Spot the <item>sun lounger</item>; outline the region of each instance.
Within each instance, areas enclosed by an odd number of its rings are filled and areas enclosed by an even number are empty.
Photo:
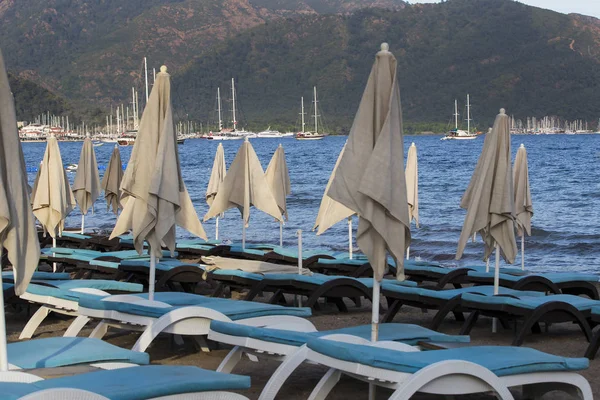
[[[512,346],[521,346],[530,330],[536,333],[541,332],[539,323],[551,323],[570,322],[578,324],[588,342],[593,338],[588,320],[591,315],[592,308],[600,305],[599,301],[572,295],[554,295],[533,297],[529,296],[500,295],[494,296],[483,296],[473,293],[462,294],[461,306],[472,311],[461,330],[461,334],[468,334],[471,330],[480,315],[496,317],[507,326],[511,321],[515,327]]]
[[[27,400],[50,399],[111,400],[184,399],[199,399],[242,400],[247,398],[241,395],[227,392],[231,390],[249,389],[250,385],[250,378],[238,375],[225,374],[190,366],[174,366],[153,365],[149,366],[139,366],[115,370],[105,370],[45,380],[32,376],[32,380],[28,383],[4,382],[0,383],[0,390],[4,399],[20,399]]]
[[[594,274],[572,273],[554,273],[532,274],[522,276],[518,276],[502,273],[500,276],[500,285],[506,287],[521,290],[533,290],[553,293],[557,294],[559,293],[577,295],[584,295],[592,299],[599,300],[600,298],[595,284],[599,281],[599,276]],[[494,276],[493,272],[488,273],[481,271],[469,271],[467,275],[467,280],[476,284],[493,284]]]
[[[236,323],[212,321],[208,339],[235,346],[218,367],[217,371],[230,373],[245,353],[256,360],[263,357],[284,361],[311,339],[333,334],[340,335],[349,335],[369,339],[371,334],[371,325],[365,325],[318,332],[310,321],[299,319],[297,323],[291,324],[276,324],[266,327],[254,327]],[[417,325],[393,323],[379,325],[379,336],[380,340],[398,341],[409,345],[416,345],[420,342],[435,342],[464,343],[469,342],[469,336],[459,336],[447,335],[430,330]]]
[[[123,349],[98,339],[88,338],[58,337],[50,337],[48,338],[36,339],[11,343],[7,345],[9,370],[22,369],[49,368],[89,364],[102,368],[112,368],[128,366],[149,364],[149,357],[147,353]]]
[[[176,259],[168,258],[159,260],[156,264],[156,278],[155,287],[157,291],[165,290],[174,291],[184,291],[190,293],[194,293],[197,284],[204,281],[205,270],[198,264],[186,263]],[[135,281],[143,284],[146,290],[148,287],[150,261],[142,259],[135,259],[131,260],[122,260],[118,266],[118,270],[128,277],[128,281]]]
[[[280,247],[276,247],[271,251],[266,253],[264,257],[264,261],[273,262],[285,263],[297,265],[298,263],[298,253],[297,249]],[[333,259],[337,257],[345,257],[348,253],[337,253],[324,250],[304,250],[302,256],[302,265],[304,268],[308,268],[320,258],[325,259]]]
[[[32,276],[32,281],[39,280],[68,280],[71,278],[69,273],[59,273],[49,272],[35,271]],[[13,271],[2,271],[2,281],[5,282],[14,283],[14,275]]]
[[[180,292],[160,292],[155,294],[155,301],[147,300],[147,295],[119,295],[100,298],[101,297],[84,296],[79,299],[78,319],[96,318],[101,320],[89,337],[101,338],[106,334],[108,327],[114,326],[119,328],[143,332],[132,350],[144,351],[159,333],[168,333],[181,335],[204,336],[208,334],[210,322],[214,320],[229,321],[240,321],[251,326],[263,326],[277,321],[293,323],[298,317],[306,317],[312,315],[309,308],[292,308],[269,304],[208,297]]]
[[[600,330],[596,330],[585,353],[585,357],[590,359],[594,359],[598,350],[600,347]],[[600,324],[600,306],[592,308],[591,313],[591,318],[592,324],[596,325]]]
[[[559,390],[582,400],[591,400],[593,397],[589,382],[576,372],[587,369],[590,363],[584,358],[565,358],[526,348],[499,346],[478,346],[422,352],[404,351],[394,342],[370,342],[354,338],[348,339],[332,336],[330,341],[327,336],[311,340],[277,369],[270,379],[261,395],[259,400],[269,400],[275,397],[281,382],[285,381],[294,370],[298,359],[303,359],[326,366],[329,370],[311,393],[312,399],[324,399],[336,385],[342,374],[393,390],[390,400],[407,400],[418,392],[438,395],[455,396],[486,392],[495,392],[497,397],[504,400],[514,400],[509,388],[523,387],[524,398],[539,398],[548,391]]]
[[[462,298],[466,293],[477,293],[482,296],[492,296],[494,292],[493,286],[477,286],[446,290],[436,290],[425,288],[413,287],[409,287],[393,284],[389,284],[384,281],[381,288],[381,295],[387,298],[388,309],[382,319],[382,322],[391,322],[402,306],[409,306],[419,308],[423,310],[438,310],[436,314],[429,325],[430,329],[438,330],[440,326],[448,314],[452,313],[457,321],[464,321]],[[499,293],[507,295],[516,295],[545,296],[540,292],[524,292],[500,287]]]
[[[144,289],[140,284],[107,280],[70,280],[68,281],[44,281],[30,284],[25,293],[19,297],[23,300],[40,305],[39,309],[32,315],[20,334],[19,339],[31,338],[39,326],[51,312],[63,315],[78,317],[78,301],[81,296],[88,296],[103,297],[115,293],[133,293],[140,292]],[[89,320],[80,319],[73,322],[67,331],[66,336],[75,336],[85,325]]]
[[[323,258],[319,258],[316,262],[310,265],[311,271],[327,275],[334,275],[356,277],[372,277],[372,269],[370,264],[366,258],[355,258],[351,259],[347,258],[337,258],[331,259]]]

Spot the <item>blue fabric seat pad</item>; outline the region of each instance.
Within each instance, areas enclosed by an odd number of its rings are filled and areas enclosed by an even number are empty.
[[[151,365],[112,370],[105,370],[59,378],[49,379],[27,384],[0,383],[0,389],[3,393],[2,399],[13,400],[38,390],[57,388],[72,388],[90,391],[106,397],[112,400],[140,400],[157,397],[197,392],[249,389],[250,385],[250,378],[245,376],[215,372],[191,366],[173,366]]]
[[[142,365],[149,364],[149,355],[145,353],[124,349],[98,339],[75,337],[52,337],[11,343],[7,346],[9,363],[24,369],[57,367],[98,362],[127,362]]]
[[[465,293],[462,297],[463,300],[485,304],[501,305],[510,306],[527,309],[534,309],[542,305],[552,302],[558,301],[567,303],[573,306],[580,311],[589,311],[596,306],[600,306],[600,301],[573,295],[563,295],[563,294],[544,296],[532,297],[534,296],[522,296],[517,298],[498,296],[480,296],[480,295]]]
[[[324,331],[312,332],[301,332],[279,329],[254,327],[233,323],[213,320],[211,323],[211,330],[232,336],[246,337],[269,342],[299,347],[307,343],[308,340],[331,334],[346,334],[361,337],[370,341],[371,335],[371,325],[364,325]],[[456,336],[443,334],[417,325],[397,323],[385,323],[379,325],[379,340],[394,341],[398,341],[411,345],[415,345],[421,341],[450,342],[470,342],[469,336]]]
[[[577,371],[587,369],[590,361],[586,358],[567,358],[541,352],[530,348],[522,347],[498,346],[476,346],[442,350],[415,352],[403,352],[363,345],[350,344],[323,339],[312,339],[307,342],[308,347],[317,352],[337,359],[405,373],[414,373],[434,363],[447,360],[460,360],[476,363],[490,370],[498,376],[506,376],[526,373],[560,371]]]
[[[445,300],[449,300],[459,295],[464,296],[469,293],[480,293],[485,296],[477,295],[479,297],[486,297],[494,295],[494,286],[479,286],[465,287],[456,289],[440,290],[436,290],[414,287],[408,287],[387,282],[384,280],[382,284],[382,289],[400,294],[408,294],[421,296],[427,298],[432,298]],[[499,287],[499,294],[516,296],[539,297],[545,297],[544,292],[526,291],[522,291],[501,287]]]
[[[572,273],[551,273],[535,274],[520,276],[503,273],[500,274],[500,279],[512,282],[517,282],[526,277],[537,276],[547,279],[556,284],[581,281],[588,282],[599,282],[599,276],[594,274]],[[468,276],[476,278],[493,279],[494,277],[494,272],[476,271],[468,271]]]
[[[70,280],[70,273],[59,273],[47,272],[35,271],[32,276],[32,280]],[[14,273],[11,271],[2,271],[2,280],[14,280]]]

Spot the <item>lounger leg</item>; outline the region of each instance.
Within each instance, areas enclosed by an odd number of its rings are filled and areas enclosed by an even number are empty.
[[[391,322],[402,306],[402,304],[399,300],[395,300],[390,304],[388,305],[388,309],[381,321],[382,322],[384,323]]]
[[[232,349],[223,360],[218,367],[217,372],[231,373],[232,371],[239,362],[243,355],[243,349],[239,346],[234,346]]]
[[[41,306],[32,316],[27,323],[20,335],[18,339],[30,339],[33,335],[38,327],[49,314],[51,311],[47,306]]]
[[[585,356],[589,359],[594,359],[599,347],[600,347],[600,331],[597,331],[594,335],[587,349],[586,348]]]
[[[75,318],[75,319],[69,326],[65,332],[63,336],[66,337],[76,337],[79,333],[90,320],[90,318],[82,315],[79,316]]]
[[[341,376],[341,371],[331,367],[318,383],[314,390],[311,393],[308,400],[325,400],[331,391],[339,381]]]
[[[108,330],[108,324],[101,320],[92,332],[89,337],[92,338],[102,339],[106,334]]]
[[[469,316],[463,325],[459,333],[459,335],[468,335],[471,331],[475,324],[479,316],[479,311],[472,311]]]
[[[576,385],[560,382],[545,382],[542,383],[527,385],[523,387],[523,400],[541,400],[544,395],[552,391],[560,391],[569,395],[574,399],[582,400],[585,399],[591,399],[592,395],[591,391],[587,392],[588,386],[582,384],[583,388]]]
[[[294,353],[288,356],[280,365],[271,377],[265,386],[258,400],[272,400],[275,398],[282,386],[292,373],[306,360],[307,350],[307,346],[303,345]]]

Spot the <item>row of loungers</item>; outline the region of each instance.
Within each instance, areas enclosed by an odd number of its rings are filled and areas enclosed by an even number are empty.
[[[215,315],[221,320],[235,320],[265,316],[271,313],[296,316],[310,315],[310,308],[283,307],[273,304],[241,301],[176,292],[157,292],[154,301],[147,301],[147,295],[140,294],[142,285],[132,283],[101,280],[38,280],[31,284],[21,299],[40,305],[21,333],[20,339],[32,337],[38,327],[51,312],[77,317],[64,334],[75,337],[92,318],[104,320],[94,329],[93,337],[102,338],[109,326],[122,327],[129,326],[144,331],[149,325],[154,327],[140,338],[138,348],[143,350],[161,331],[173,332],[182,328],[174,326],[189,319],[207,320]],[[540,332],[540,324],[571,322],[578,324],[590,345],[585,355],[590,358],[594,357],[600,342],[600,330],[593,334],[592,329],[600,319],[600,301],[572,295],[546,295],[536,291],[527,292],[501,288],[500,295],[493,296],[493,286],[480,286],[439,291],[384,282],[382,286],[382,295],[388,300],[388,309],[381,321],[390,323],[402,305],[437,311],[429,327],[437,331],[448,314],[453,313],[456,319],[464,322],[461,334],[469,334],[480,315],[499,318],[504,327],[514,327],[513,346],[520,346],[531,331]],[[195,327],[193,331],[183,329],[183,335],[201,335],[207,332],[205,324],[203,329]],[[110,296],[111,293],[131,293],[118,296]],[[211,312],[206,315],[206,308],[211,308]],[[463,313],[470,313],[467,319]]]
[[[265,304],[261,310],[239,311],[252,303],[177,293],[159,293],[160,300],[149,302],[144,295],[95,298],[87,294],[79,299],[79,313],[85,313],[90,304],[101,302],[102,320],[100,325],[114,323],[122,328],[145,325],[143,336],[150,332],[155,336],[161,327],[163,332],[175,334],[207,334],[210,339],[235,346],[219,367],[220,372],[231,372],[244,353],[262,357],[279,358],[282,362],[261,393],[260,399],[273,399],[289,375],[305,361],[326,365],[329,369],[313,392],[313,398],[325,398],[343,373],[394,390],[391,399],[406,399],[418,392],[453,395],[495,391],[504,399],[513,399],[508,387],[523,386],[528,397],[540,396],[548,390],[564,390],[580,399],[592,399],[590,384],[576,372],[588,367],[587,359],[572,359],[555,356],[526,348],[483,346],[464,347],[447,350],[423,351],[414,346],[426,341],[466,343],[469,337],[444,335],[418,326],[402,324],[382,324],[380,342],[368,342],[369,326],[355,327],[317,333],[311,323],[297,315],[291,315],[289,310],[300,310],[308,317],[310,310],[284,308]],[[0,386],[0,390],[17,398],[31,394],[39,396],[42,390],[61,388],[84,390],[112,399],[143,399],[194,392],[244,389],[250,386],[249,378],[203,370],[194,367],[140,366],[114,372],[103,371],[46,381]],[[95,344],[78,339],[60,343],[59,338],[41,356],[44,362],[38,366],[93,362],[93,355],[82,356],[86,348]],[[114,355],[118,362],[145,364],[147,360],[143,353]],[[114,386],[123,379],[144,385],[136,393],[127,382]],[[189,316],[162,326],[161,320],[171,319],[178,314]],[[109,362],[108,350],[92,347],[103,354],[100,361]],[[235,323],[223,311],[233,312],[235,308],[238,318]],[[241,399],[245,397],[227,393],[218,398]],[[143,350],[138,339],[133,351]],[[129,326],[122,321],[133,322]],[[58,392],[64,397],[67,392]]]

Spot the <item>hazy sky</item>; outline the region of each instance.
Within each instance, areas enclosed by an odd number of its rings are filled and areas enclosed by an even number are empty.
[[[519,2],[542,8],[554,10],[563,13],[576,13],[593,16],[599,18],[600,18],[600,0],[519,0]],[[439,2],[439,0],[408,0],[409,3],[434,3]]]

